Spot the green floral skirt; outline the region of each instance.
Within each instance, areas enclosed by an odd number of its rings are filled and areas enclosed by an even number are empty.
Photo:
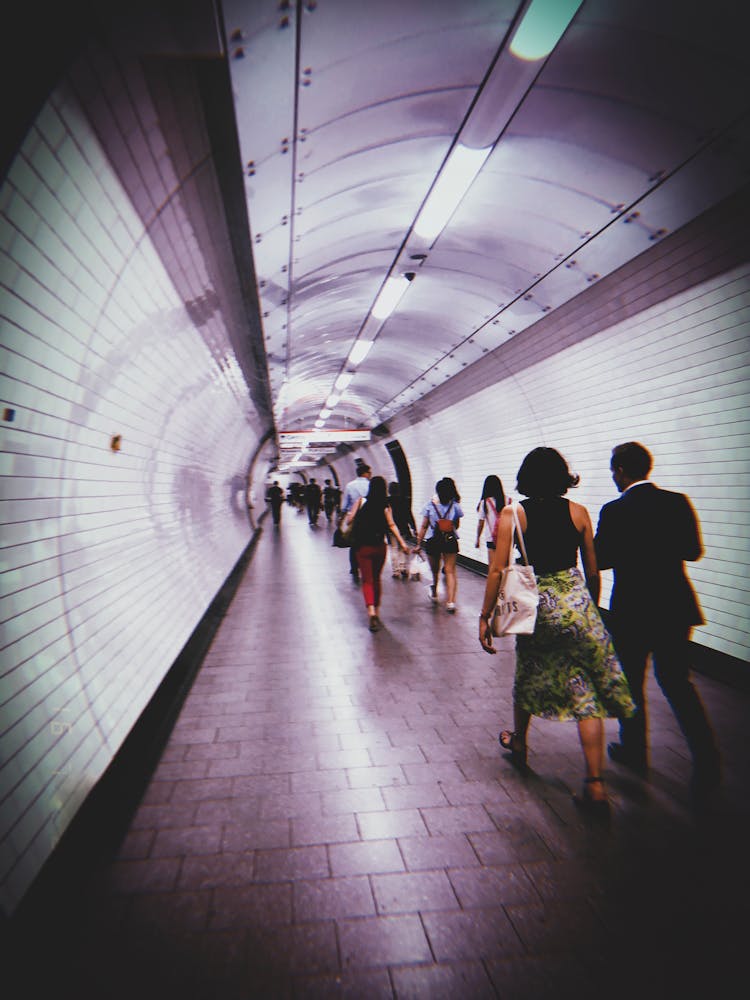
[[[566,569],[552,574],[537,576],[540,598],[536,626],[532,636],[517,636],[515,681],[513,693],[515,703],[533,715],[547,719],[576,720],[589,718],[628,717],[634,714],[635,707],[627,681],[613,647],[612,641],[578,569]]]

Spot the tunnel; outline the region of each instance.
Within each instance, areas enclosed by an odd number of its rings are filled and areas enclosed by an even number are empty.
[[[684,0],[158,0],[103,4],[13,5],[2,38],[5,109],[0,166],[3,527],[0,765],[0,928],[30,987],[85,996],[381,996],[587,996],[604,987],[615,996],[727,995],[748,903],[739,890],[747,825],[748,591],[748,333],[750,318],[750,79],[744,14],[735,2]],[[531,782],[509,772],[496,732],[511,721],[512,641],[490,660],[475,639],[491,551],[478,536],[482,482],[495,473],[515,500],[520,463],[533,448],[556,448],[581,480],[572,494],[593,518],[618,495],[609,462],[614,445],[633,440],[651,450],[657,486],[689,496],[700,526],[704,554],[687,568],[705,620],[690,636],[690,664],[723,750],[725,789],[713,814],[696,821],[685,794],[690,755],[663,695],[649,677],[654,763],[649,783],[613,771],[614,822],[606,837],[580,826],[567,794],[578,779],[575,727],[539,727]],[[289,502],[273,525],[267,489],[330,483],[344,496],[360,462],[400,488],[418,527],[440,479],[452,476],[462,496],[457,614],[430,605],[428,564],[414,556],[402,582],[384,570],[384,630],[371,636],[346,555],[330,544],[337,517],[309,520]],[[633,968],[612,982],[618,934]],[[614,581],[605,568],[599,603],[605,625]],[[40,945],[55,960],[32,969]]]

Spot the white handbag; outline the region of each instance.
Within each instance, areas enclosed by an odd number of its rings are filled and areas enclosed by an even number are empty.
[[[534,633],[539,597],[538,589],[533,567],[529,565],[517,512],[517,505],[513,501],[512,508],[515,534],[523,560],[523,564],[512,563],[514,538],[512,532],[508,557],[508,564],[502,574],[497,601],[492,620],[492,632],[494,636],[522,634],[526,635]]]

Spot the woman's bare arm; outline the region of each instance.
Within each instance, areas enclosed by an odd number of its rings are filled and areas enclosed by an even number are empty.
[[[384,510],[386,520],[389,529],[396,539],[400,547],[403,552],[408,552],[408,548],[397,527],[393,519],[390,509],[387,506]]]
[[[586,582],[593,601],[598,605],[601,586],[601,580],[594,545],[594,538],[592,524],[588,510],[582,505],[571,501],[571,514],[573,522],[580,534],[580,540],[579,544]]]
[[[429,517],[425,516],[423,520],[417,536],[417,542],[416,551],[420,550],[422,547],[422,543],[425,534],[430,522]]]

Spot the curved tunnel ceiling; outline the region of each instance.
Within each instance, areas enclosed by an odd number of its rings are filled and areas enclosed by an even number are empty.
[[[549,56],[534,60],[516,58],[510,47],[530,4],[506,0],[380,0],[376,3],[324,0],[290,3],[223,0],[222,7],[277,430],[376,427],[430,391],[748,182],[750,76],[742,32],[731,30],[737,7],[724,0],[708,5],[675,0],[648,3],[637,0],[539,0],[548,12],[561,5],[578,10]],[[455,147],[491,149],[475,180],[437,238],[420,237],[413,227],[432,188]],[[414,274],[393,314],[381,324],[370,313],[386,278]],[[349,357],[356,340],[375,342],[362,362]],[[349,384],[331,400],[338,377],[351,371]]]

